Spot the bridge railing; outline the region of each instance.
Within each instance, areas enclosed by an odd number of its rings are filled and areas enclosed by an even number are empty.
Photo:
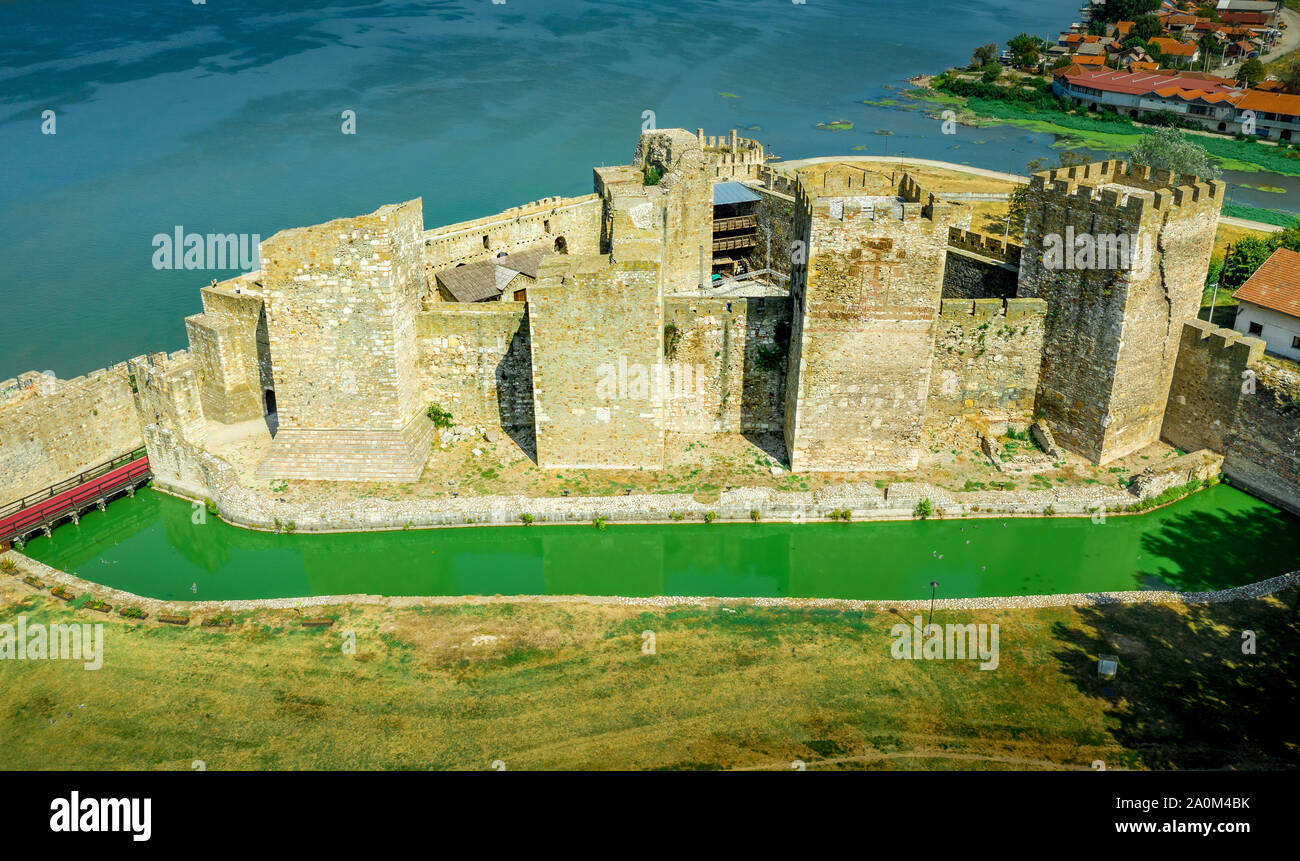
[[[132,451],[90,468],[73,477],[69,478],[0,507],[0,521],[4,520],[16,513],[32,506],[51,499],[145,456],[147,451],[143,446]]]

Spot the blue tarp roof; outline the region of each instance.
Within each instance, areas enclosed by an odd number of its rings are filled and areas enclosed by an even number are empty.
[[[713,201],[715,206],[729,204],[752,202],[760,200],[760,196],[750,188],[742,183],[733,180],[714,184],[713,189]]]

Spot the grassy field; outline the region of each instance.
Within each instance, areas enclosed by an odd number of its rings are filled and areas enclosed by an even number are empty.
[[[197,759],[208,769],[488,769],[498,759],[509,769],[788,769],[799,759],[810,769],[1087,769],[1098,759],[1115,768],[1267,768],[1300,766],[1294,674],[1300,643],[1285,602],[1272,599],[1196,608],[1164,606],[937,613],[935,622],[980,622],[1000,625],[1000,666],[981,672],[974,662],[891,660],[892,612],[698,607],[665,609],[581,604],[462,604],[421,608],[333,607],[334,630],[303,630],[291,610],[237,614],[233,629],[176,628],[76,611],[8,577],[0,578],[0,622],[104,621],[106,642],[103,669],[88,672],[72,661],[1,661],[0,769],[192,769]],[[1119,677],[1103,684],[1094,675],[1098,652],[1120,655]],[[1258,633],[1259,655],[1242,655],[1241,630]],[[356,631],[355,655],[341,650],[344,631]],[[655,632],[654,654],[643,654],[643,631]]]

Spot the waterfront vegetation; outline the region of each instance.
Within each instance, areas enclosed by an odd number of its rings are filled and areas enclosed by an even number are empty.
[[[931,88],[952,98],[946,105],[964,107],[969,113],[966,121],[984,125],[1002,123],[1067,137],[1078,146],[1117,153],[1127,152],[1140,136],[1155,126],[1170,126],[1177,118],[1166,113],[1145,115],[1146,125],[1119,115],[1113,110],[1088,111],[1052,94],[1050,78],[1024,77],[1009,85],[988,83],[948,72],[934,78]],[[1289,176],[1300,176],[1300,143],[1279,145],[1191,131],[1189,135],[1225,169],[1246,172],[1264,171]]]
[[[974,662],[891,660],[892,626],[912,621],[912,613],[747,606],[654,608],[585,604],[496,603],[397,608],[341,606],[312,609],[335,624],[329,629],[305,628],[302,614],[288,609],[229,613],[231,627],[169,626],[104,617],[103,669],[88,673],[72,661],[8,661],[0,735],[0,769],[190,769],[198,759],[209,769],[488,769],[499,759],[510,769],[789,769],[794,759],[816,769],[1089,769],[1100,759],[1108,768],[1254,769],[1300,767],[1291,718],[1300,706],[1300,690],[1292,683],[1300,645],[1287,623],[1294,591],[1271,598],[1205,606],[1153,605],[935,612],[934,622],[999,624],[1001,658],[996,670],[980,671]],[[5,622],[22,613],[33,624],[82,621],[87,614],[1,579]],[[1239,648],[1241,630],[1277,631],[1272,647],[1246,657]],[[1096,675],[1098,654],[1119,654],[1119,675],[1102,683]],[[341,649],[347,631],[357,636],[353,655]],[[644,631],[654,631],[654,653],[643,651]]]

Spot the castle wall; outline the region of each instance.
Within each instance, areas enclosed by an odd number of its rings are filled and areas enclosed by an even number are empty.
[[[871,174],[827,172],[817,186],[801,179],[796,207],[795,233],[807,244],[807,265],[796,270],[793,289],[796,351],[792,352],[786,399],[785,436],[793,471],[914,470],[919,461],[934,342],[934,324],[939,308],[949,229],[958,217],[953,208],[907,184],[896,195],[887,178]]]
[[[0,384],[0,392],[8,392],[9,402],[0,403],[0,504],[11,502],[141,446],[140,425],[136,420],[126,363],[122,363],[68,380],[56,382],[54,392],[43,393],[41,374],[32,371]]]
[[[416,315],[416,324],[422,403],[435,403],[451,412],[457,424],[500,426],[508,429],[533,427],[531,348],[525,302],[492,302],[488,303],[444,303]]]
[[[956,416],[983,409],[1023,414],[1032,414],[1041,360],[1044,323],[1047,309],[1042,299],[979,299],[975,300],[944,300],[937,324],[928,406],[931,415]]]
[[[1108,462],[1158,440],[1184,323],[1196,317],[1223,194],[1223,186],[1115,161],[1042,173],[1032,177],[1018,295],[1046,299],[1049,311],[1038,400],[1061,444],[1099,463]],[[1114,260],[1079,258],[1070,244],[1079,235],[1097,245],[1105,237],[1134,237],[1130,266],[1116,266]],[[1067,262],[1052,258],[1052,238],[1067,246]]]
[[[372,214],[279,233],[262,243],[264,294],[280,427],[401,430],[422,410],[416,366],[415,317],[426,289],[420,199],[383,207]]]
[[[664,299],[665,348],[664,409],[666,431],[696,434],[727,433],[781,433],[783,425],[784,391],[790,335],[791,303],[787,297],[727,299],[670,297]],[[669,356],[670,336],[676,339],[675,348]]]
[[[544,264],[537,286],[529,288],[528,303],[538,464],[545,468],[662,468],[664,443],[663,405],[652,380],[662,356],[662,307],[658,265],[632,261],[584,271],[582,260]]]
[[[203,411],[206,417],[222,423],[231,424],[260,417],[264,414],[264,399],[258,376],[256,333],[232,318],[213,314],[200,314],[185,318],[187,333],[199,380]]]
[[[552,197],[533,202],[491,216],[423,231],[423,253],[428,283],[434,285],[433,273],[440,270],[496,257],[500,251],[510,252],[540,244],[555,249],[558,240],[570,254],[598,253],[603,203],[597,194],[570,198]],[[436,302],[436,289],[427,299]]]
[[[1300,515],[1300,374],[1264,359],[1264,342],[1197,319],[1185,324],[1162,435],[1171,444],[1187,451],[1206,448],[1224,455],[1223,471],[1234,484]]]
[[[201,402],[200,383],[190,354],[184,350],[172,354],[158,353],[131,359],[126,365],[137,386],[134,394],[135,422],[141,430],[155,478],[187,487],[205,487],[205,478],[195,465],[195,452],[206,443],[206,427]]]
[[[1016,297],[1022,250],[1020,246],[992,237],[953,227],[949,233],[949,250],[944,274],[943,297],[972,299]]]
[[[642,133],[632,163],[641,171],[653,168],[661,172],[660,184],[640,189],[654,204],[662,224],[653,224],[661,233],[661,256],[657,258],[639,257],[612,247],[616,260],[653,259],[660,262],[664,294],[694,292],[700,284],[700,258],[703,253],[705,277],[711,272],[712,251],[713,183],[704,154],[696,137],[681,130],[663,130]]]

